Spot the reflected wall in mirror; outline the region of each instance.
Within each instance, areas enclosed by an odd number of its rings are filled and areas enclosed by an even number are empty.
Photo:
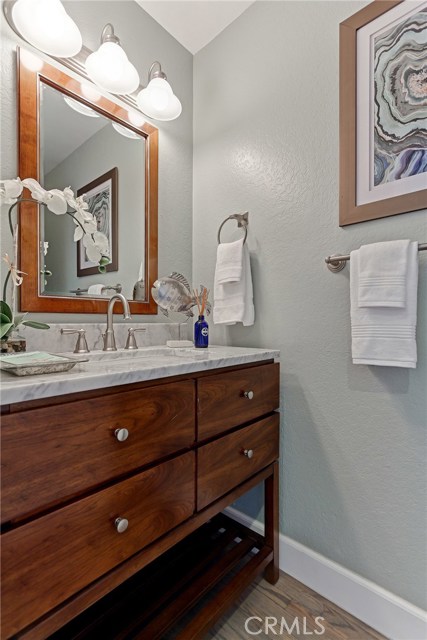
[[[151,287],[157,276],[157,249],[158,130],[144,121],[143,115],[132,112],[99,94],[84,79],[80,82],[57,68],[45,63],[39,72],[29,69],[19,60],[19,122],[20,177],[35,177],[46,189],[71,187],[76,195],[86,194],[89,210],[95,215],[98,227],[109,239],[109,263],[105,273],[99,273],[97,266],[90,262],[82,245],[73,241],[75,225],[71,217],[53,215],[30,203],[21,203],[20,220],[20,245],[21,269],[28,274],[21,288],[21,310],[84,313],[101,313],[106,311],[108,298],[116,291],[121,291],[130,302],[132,313],[157,313],[157,307],[150,296]]]

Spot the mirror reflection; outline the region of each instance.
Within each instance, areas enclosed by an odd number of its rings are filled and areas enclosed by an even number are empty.
[[[127,299],[146,300],[148,295],[144,281],[145,267],[145,139],[124,125],[116,123],[78,100],[70,97],[45,83],[40,83],[40,181],[46,189],[71,187],[76,195],[86,194],[89,210],[95,215],[99,229],[108,237],[110,262],[104,274],[99,273],[97,266],[89,260],[82,242],[73,242],[75,225],[71,217],[40,213],[40,295],[52,296],[101,297],[109,298],[115,291],[123,293]]]

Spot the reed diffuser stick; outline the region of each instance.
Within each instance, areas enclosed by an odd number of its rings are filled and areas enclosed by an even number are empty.
[[[200,316],[201,314],[201,308],[198,291],[197,289],[193,289],[193,294],[195,298],[198,308],[198,312]]]

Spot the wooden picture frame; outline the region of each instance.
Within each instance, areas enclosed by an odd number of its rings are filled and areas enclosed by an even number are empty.
[[[77,190],[77,196],[86,195],[86,200],[89,205],[89,212],[94,215],[98,225],[98,230],[104,233],[109,240],[111,262],[106,267],[106,272],[113,272],[118,270],[118,170],[115,166],[114,168]],[[89,275],[96,275],[99,273],[98,266],[85,260],[85,250],[81,239],[77,244],[77,276],[81,277]],[[104,195],[103,202],[99,203],[100,207],[95,203],[93,198]]]
[[[343,226],[365,221],[419,210],[427,207],[427,187],[394,196],[363,203],[359,203],[357,198],[358,178],[357,135],[358,112],[357,78],[358,68],[358,56],[357,43],[359,30],[398,6],[403,4],[406,0],[376,0],[344,21],[340,25],[340,93],[339,100],[340,122],[340,168],[339,225]],[[396,180],[399,184],[398,188],[405,188],[400,181]],[[373,190],[371,197],[375,198]],[[427,186],[427,172],[425,180]]]

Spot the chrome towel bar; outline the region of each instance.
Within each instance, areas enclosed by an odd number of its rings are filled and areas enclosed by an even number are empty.
[[[346,255],[332,255],[325,258],[325,262],[328,268],[332,272],[338,272],[342,270],[346,266],[346,262],[350,260],[350,254]],[[422,243],[424,244],[419,243],[418,247],[418,251],[427,251],[427,243]]]

